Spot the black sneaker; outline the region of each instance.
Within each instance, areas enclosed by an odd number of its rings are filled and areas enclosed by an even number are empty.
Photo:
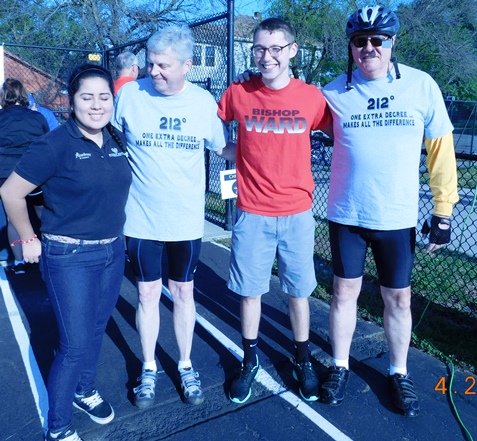
[[[26,264],[24,263],[13,264],[12,269],[13,273],[17,275],[25,274],[26,270]]]
[[[402,412],[404,416],[411,417],[416,417],[419,413],[420,407],[417,395],[415,391],[413,382],[410,377],[409,372],[407,375],[397,374],[388,376],[388,383],[393,401],[394,405]]]
[[[310,361],[304,361],[300,363],[296,363],[293,372],[293,378],[299,382],[299,390],[300,394],[304,400],[309,401],[314,401],[318,400],[318,379],[312,364]]]
[[[250,363],[242,364],[240,371],[237,377],[233,381],[230,388],[229,393],[229,397],[232,402],[236,403],[241,404],[245,402],[250,398],[251,394],[251,386],[257,374],[259,369],[258,356],[257,356],[255,365]]]
[[[47,432],[45,436],[45,441],[53,441],[57,440],[62,441],[84,441],[77,433],[73,428],[72,425],[70,425],[54,437],[52,436],[50,431]]]
[[[88,414],[93,421],[99,424],[106,424],[113,420],[115,414],[113,409],[110,404],[102,399],[97,390],[93,389],[83,395],[79,395],[75,393],[73,405],[77,408]]]
[[[340,405],[344,398],[345,390],[349,377],[349,370],[343,367],[332,366],[329,369],[321,384],[320,391],[320,402],[336,406]]]

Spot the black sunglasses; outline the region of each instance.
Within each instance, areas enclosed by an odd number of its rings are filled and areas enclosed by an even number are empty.
[[[357,48],[361,48],[366,46],[369,40],[371,42],[372,46],[376,47],[380,47],[382,46],[384,41],[389,41],[389,37],[366,37],[362,36],[364,37],[355,37],[352,41],[353,45]]]

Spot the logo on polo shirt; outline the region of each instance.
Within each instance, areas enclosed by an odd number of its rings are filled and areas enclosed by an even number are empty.
[[[115,147],[111,148],[111,150],[112,153],[109,153],[109,157],[117,157],[124,156],[128,157],[128,152],[120,151]]]
[[[91,153],[82,153],[76,152],[75,157],[77,159],[83,160],[84,159],[90,159],[91,157]]]

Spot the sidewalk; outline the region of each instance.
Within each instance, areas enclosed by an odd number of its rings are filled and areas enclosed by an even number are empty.
[[[302,441],[460,441],[467,440],[445,394],[437,386],[450,387],[447,365],[412,347],[409,354],[409,370],[413,376],[421,403],[421,414],[416,418],[404,418],[394,410],[386,386],[386,379],[389,360],[383,328],[359,319],[351,353],[351,373],[345,401],[338,407],[302,402],[297,391],[297,383],[292,377],[291,357],[294,351],[286,298],[281,291],[277,277],[271,277],[270,292],[263,296],[258,350],[261,370],[254,384],[251,398],[244,405],[236,405],[227,398],[228,388],[239,364],[237,348],[241,348],[240,298],[226,288],[230,251],[223,246],[213,243],[213,239],[229,237],[231,233],[211,224],[207,224],[195,280],[197,313],[192,356],[194,368],[199,372],[206,400],[199,407],[183,404],[177,374],[177,349],[172,322],[172,303],[164,292],[161,301],[161,329],[156,351],[160,371],[156,388],[156,400],[150,408],[141,411],[133,405],[132,389],[136,386],[142,359],[140,344],[135,325],[137,291],[131,270],[127,267],[119,300],[108,325],[98,368],[97,387],[114,408],[116,416],[110,424],[101,426],[93,422],[82,412],[74,410],[73,423],[85,441],[222,441],[227,438],[236,441],[266,440],[287,441],[293,437]],[[36,266],[24,276],[9,275],[3,286],[9,284],[19,309],[19,314],[0,303],[0,332],[3,356],[0,360],[0,388],[8,393],[8,398],[0,408],[0,441],[42,441],[40,416],[46,418],[47,403],[46,391],[39,388],[35,395],[32,384],[39,385],[46,379],[57,345],[57,331],[48,297]],[[328,305],[314,298],[310,300],[311,318],[310,347],[317,372],[322,374],[331,361],[328,325]],[[476,375],[457,371],[452,388],[454,402],[467,428],[477,440],[477,385],[472,383]],[[12,319],[22,322],[26,328],[24,357],[20,353],[11,324]],[[31,367],[38,362],[38,369],[29,376],[24,366]]]
[[[231,231],[227,231],[223,228],[210,222],[206,221],[205,224],[203,241],[205,242],[209,242],[213,240],[214,239],[219,239],[230,238],[232,233]]]
[[[440,440],[467,439],[464,433],[467,429],[473,437],[477,441],[477,375],[457,370],[452,378],[452,404],[443,387],[450,388],[450,367],[441,361],[411,346],[408,357],[408,368],[414,380],[421,403],[421,415],[414,419],[399,418],[399,424],[390,431],[398,430],[392,435],[383,433],[382,440]],[[351,373],[344,407],[350,405],[361,406],[369,403],[395,413],[395,411],[387,393],[386,378],[388,374],[389,360],[388,348],[383,328],[371,322],[358,319],[351,350],[350,367]],[[319,364],[317,371],[321,376],[332,362],[331,347],[329,343],[329,305],[318,299],[310,298],[310,343],[313,356]],[[271,292],[263,297],[264,302],[288,315],[287,302],[279,288],[277,278],[272,276]],[[211,256],[211,248],[207,247],[203,251],[201,261],[212,268],[227,281],[227,265],[220,265],[220,272],[217,263],[217,259]],[[385,416],[383,421],[367,422],[372,424],[353,435],[356,440],[374,439],[369,432],[379,433],[381,425],[389,422]],[[216,232],[222,239],[224,231],[209,225],[211,240]],[[263,322],[267,320],[267,308],[264,304],[262,311],[261,335],[263,331]],[[453,405],[466,429],[462,430],[457,420]],[[451,427],[456,431],[456,438],[446,433]],[[320,409],[335,411],[338,409],[321,405]],[[409,434],[409,425],[416,426]],[[261,342],[267,339],[260,335]],[[433,429],[429,431],[429,424],[433,425]],[[403,429],[397,429],[402,424]]]

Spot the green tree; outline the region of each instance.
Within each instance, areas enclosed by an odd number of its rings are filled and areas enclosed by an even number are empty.
[[[290,22],[294,28],[297,36],[297,41],[301,49],[298,55],[291,63],[293,75],[297,78],[301,77],[306,83],[325,84],[335,77],[345,69],[347,45],[343,30],[347,15],[347,8],[342,3],[329,0],[272,0],[266,15],[280,17]]]
[[[11,0],[0,3],[0,37],[3,42],[36,45],[80,47],[100,50],[136,39],[146,37],[165,24],[188,22],[194,17],[203,16],[206,6],[218,0],[137,0],[133,2],[128,0],[25,0],[27,1]]]
[[[464,100],[477,100],[477,32],[476,23],[477,11],[477,0],[456,0],[445,2],[434,0],[417,0],[411,3],[399,6],[398,13],[402,26],[398,37],[396,49],[399,61],[428,72],[437,82],[445,96],[451,95]]]
[[[395,0],[379,3],[388,5],[391,9],[396,10],[402,26],[397,38],[396,52],[399,61],[427,72],[437,81],[444,95],[452,95],[460,99],[477,100],[477,35],[476,30],[477,0],[453,0],[446,2],[438,0],[427,0],[401,1]],[[347,19],[351,13],[360,7],[378,2],[315,0],[272,0],[266,14],[268,16],[279,16],[291,22],[297,32],[297,38],[304,55],[295,59],[291,65],[294,76],[303,78],[306,82],[324,85],[346,70],[348,59],[348,44],[344,30]]]

